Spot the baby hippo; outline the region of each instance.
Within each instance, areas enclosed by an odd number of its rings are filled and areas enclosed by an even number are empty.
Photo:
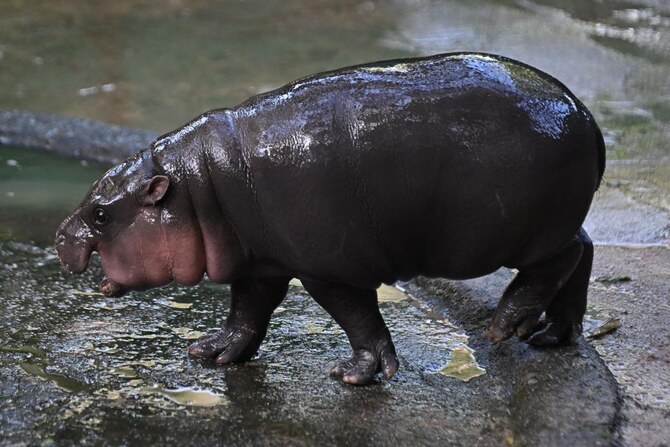
[[[196,285],[207,275],[214,282],[231,284],[232,305],[223,329],[198,340],[187,349],[190,355],[215,359],[220,365],[252,359],[264,338],[271,315],[285,297],[290,279],[299,278],[309,293],[345,331],[353,350],[351,358],[336,362],[331,375],[349,384],[369,384],[378,372],[390,379],[399,367],[394,345],[378,308],[376,287],[421,275],[463,280],[488,274],[504,266],[519,271],[503,295],[488,331],[492,341],[501,341],[515,334],[534,346],[551,346],[573,342],[581,333],[593,253],[592,241],[581,227],[605,168],[605,147],[598,127],[586,107],[561,83],[539,70],[501,56],[457,53],[360,65],[302,78],[279,89],[252,98],[236,107],[207,112],[179,129],[159,138],[148,148],[108,171],[58,231],[55,246],[62,262],[73,274],[85,271],[92,251],[99,252],[105,276],[100,290],[109,297],[168,284]]]

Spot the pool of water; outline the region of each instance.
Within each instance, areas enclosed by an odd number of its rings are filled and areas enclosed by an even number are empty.
[[[494,52],[523,60],[556,76],[583,98],[595,112],[606,132],[610,158],[667,158],[670,115],[668,74],[670,65],[670,2],[647,0],[615,0],[604,2],[593,0],[491,0],[474,3],[463,0],[440,1],[420,0],[371,1],[349,0],[240,0],[151,2],[139,0],[123,0],[93,4],[84,0],[54,1],[49,2],[8,0],[0,3],[0,108],[16,108],[86,117],[163,132],[171,130],[205,110],[234,105],[252,95],[314,72],[372,60],[466,50]]]
[[[58,225],[79,203],[94,181],[104,173],[105,168],[101,166],[64,158],[41,152],[9,147],[0,147],[0,239],[11,240],[31,241],[43,246],[51,244]]]
[[[670,212],[670,144],[670,21],[670,3],[656,0],[573,0],[484,0],[474,5],[466,0],[436,1],[427,0],[363,1],[240,0],[151,2],[140,0],[90,3],[84,0],[53,1],[9,0],[0,3],[0,108],[14,108],[84,117],[163,132],[174,129],[207,109],[232,106],[251,96],[311,73],[374,60],[467,50],[493,52],[516,58],[541,68],[564,82],[593,110],[605,134],[609,162],[607,178],[626,194]]]
[[[391,48],[382,42],[400,11],[394,4],[352,1],[242,0],[148,2],[139,0],[90,3],[81,1],[9,1],[0,3],[0,107],[12,107],[86,117],[160,131],[168,131],[206,110],[235,104],[254,94],[311,73],[359,62],[410,55],[408,51]]]

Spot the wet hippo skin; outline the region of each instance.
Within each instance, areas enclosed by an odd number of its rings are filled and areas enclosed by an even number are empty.
[[[539,347],[572,342],[580,335],[593,254],[591,241],[581,226],[605,169],[603,136],[588,110],[568,89],[552,77],[522,63],[494,55],[461,53],[367,64],[307,77],[228,109],[209,111],[107,172],[57,232],[56,247],[63,264],[74,273],[85,271],[92,251],[99,251],[105,276],[100,289],[110,297],[171,283],[195,286],[206,274],[212,281],[231,284],[232,304],[224,329],[193,342],[187,353],[225,363],[249,360],[255,354],[266,333],[271,314],[284,298],[291,278],[299,278],[309,293],[346,332],[354,355],[335,364],[331,375],[350,384],[369,384],[380,371],[389,379],[399,368],[394,345],[377,306],[376,287],[421,275],[462,280],[488,274],[503,266],[520,271],[504,293],[488,331],[494,342],[516,335]]]

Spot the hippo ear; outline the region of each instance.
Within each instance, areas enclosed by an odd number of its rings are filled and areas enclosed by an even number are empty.
[[[156,175],[144,183],[141,193],[141,199],[144,205],[153,205],[163,198],[169,186],[169,181],[168,177],[161,175]]]

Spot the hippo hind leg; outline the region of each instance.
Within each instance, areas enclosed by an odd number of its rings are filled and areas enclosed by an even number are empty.
[[[569,245],[551,258],[521,269],[503,295],[488,330],[489,337],[494,341],[501,341],[515,334],[521,338],[527,338],[528,343],[535,346],[552,346],[574,342],[582,331],[582,319],[586,309],[587,292],[593,257],[593,245],[585,230],[581,229]],[[540,322],[543,312],[546,318]]]
[[[289,278],[274,280],[243,279],[231,283],[231,307],[224,328],[217,332],[203,336],[189,346],[187,351],[189,355],[214,359],[219,364],[224,364],[250,360],[256,353],[266,334],[268,325],[273,312],[285,297],[288,289]]]
[[[577,265],[568,280],[558,291],[546,310],[544,320],[536,332],[528,339],[528,343],[537,346],[551,346],[567,342],[572,343],[581,335],[583,327],[582,323],[587,304],[587,295],[593,260],[593,244],[586,231],[582,228],[577,236],[583,247],[582,255]]]
[[[359,289],[339,284],[329,284],[301,279],[302,283],[310,294],[334,319],[344,330],[353,349],[352,358],[336,361],[329,374],[334,378],[350,384],[363,385],[372,382],[377,372],[382,372],[386,378],[391,378],[398,369],[398,361],[393,343],[387,327],[380,313],[375,290]]]

